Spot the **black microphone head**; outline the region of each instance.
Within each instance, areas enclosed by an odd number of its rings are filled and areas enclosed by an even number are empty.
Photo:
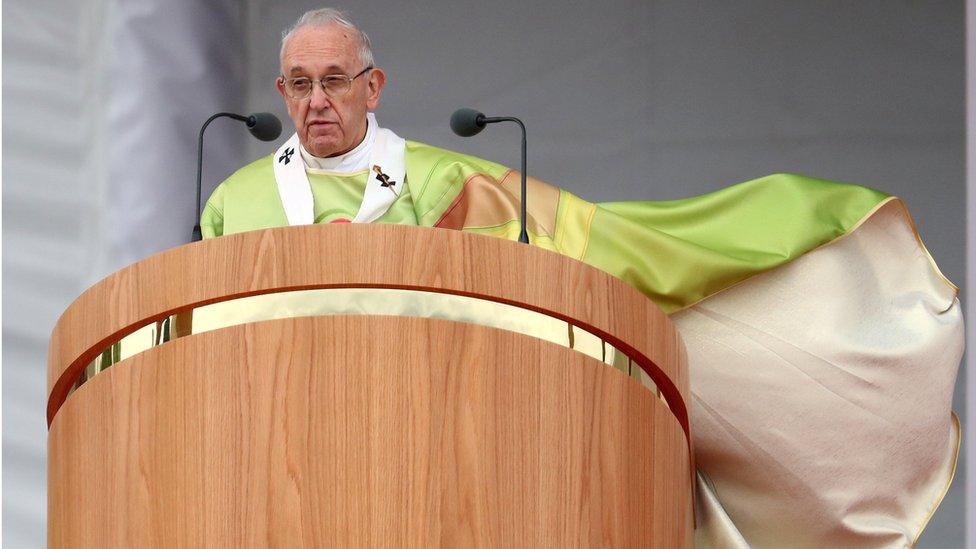
[[[246,124],[251,134],[260,140],[265,141],[272,141],[276,139],[280,136],[282,129],[282,125],[280,120],[276,115],[266,112],[254,113],[247,117]]]
[[[453,113],[450,120],[450,125],[453,131],[458,135],[463,137],[467,137],[475,135],[484,129],[486,125],[484,113],[468,108],[460,108]]]

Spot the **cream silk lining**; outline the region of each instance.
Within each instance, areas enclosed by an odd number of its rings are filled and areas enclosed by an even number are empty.
[[[902,547],[913,544],[944,495],[954,471],[959,432],[950,408],[955,377],[963,349],[963,326],[956,290],[934,269],[900,201],[890,201],[853,232],[782,267],[756,276],[672,316],[688,348],[693,401],[691,415],[697,464],[709,482],[699,482],[701,525],[695,536],[700,547],[866,547]]]

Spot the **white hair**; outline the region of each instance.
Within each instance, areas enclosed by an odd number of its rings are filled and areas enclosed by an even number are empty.
[[[282,32],[280,58],[283,58],[287,42],[298,29],[310,26],[324,26],[335,24],[355,31],[359,42],[359,57],[365,67],[376,66],[369,37],[354,25],[342,11],[332,8],[321,8],[306,12],[289,28]]]

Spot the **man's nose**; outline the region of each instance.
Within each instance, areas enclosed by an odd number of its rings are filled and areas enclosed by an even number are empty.
[[[326,109],[330,107],[331,103],[329,96],[325,92],[321,83],[317,82],[314,82],[310,98],[310,108],[317,111]]]

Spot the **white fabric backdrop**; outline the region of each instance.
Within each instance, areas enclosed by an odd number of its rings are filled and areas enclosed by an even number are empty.
[[[378,119],[405,137],[476,154],[511,165],[518,163],[517,133],[511,128],[499,128],[465,141],[450,134],[446,123],[452,109],[467,104],[491,113],[521,115],[529,126],[529,172],[592,200],[671,198],[692,195],[779,170],[863,183],[903,196],[917,219],[927,245],[949,279],[963,283],[963,7],[960,3],[759,1],[740,3],[674,1],[554,4],[502,0],[488,5],[472,0],[417,4],[365,0],[346,6],[375,41],[378,60],[391,76]],[[91,282],[126,263],[186,240],[191,226],[196,132],[207,115],[218,110],[272,110],[287,120],[274,88],[280,30],[314,3],[296,0],[81,0],[9,0],[4,3],[3,330],[4,540],[14,547],[43,546],[45,498],[44,354],[47,336],[61,310]],[[258,143],[228,120],[208,129],[205,193],[242,161],[268,153],[275,145]],[[954,489],[922,539],[922,547],[957,547],[962,539],[962,474],[961,470]]]
[[[87,0],[83,2],[6,2],[3,9],[4,188],[3,389],[3,541],[10,547],[41,547],[45,544],[46,492],[45,354],[47,337],[61,311],[91,283],[128,263],[188,240],[192,225],[197,130],[204,119],[215,110],[242,110],[244,94],[243,10],[239,2],[224,0],[202,3],[191,0]],[[205,174],[211,181],[243,161],[245,133],[225,121],[215,122],[207,133]]]
[[[9,547],[40,547],[44,544],[46,500],[45,348],[50,329],[63,308],[83,289],[96,261],[94,254],[100,245],[106,192],[103,165],[106,96],[103,59],[109,50],[106,17],[108,2],[103,0],[68,5],[58,2],[6,3],[3,7],[3,135],[3,526],[3,540]]]

